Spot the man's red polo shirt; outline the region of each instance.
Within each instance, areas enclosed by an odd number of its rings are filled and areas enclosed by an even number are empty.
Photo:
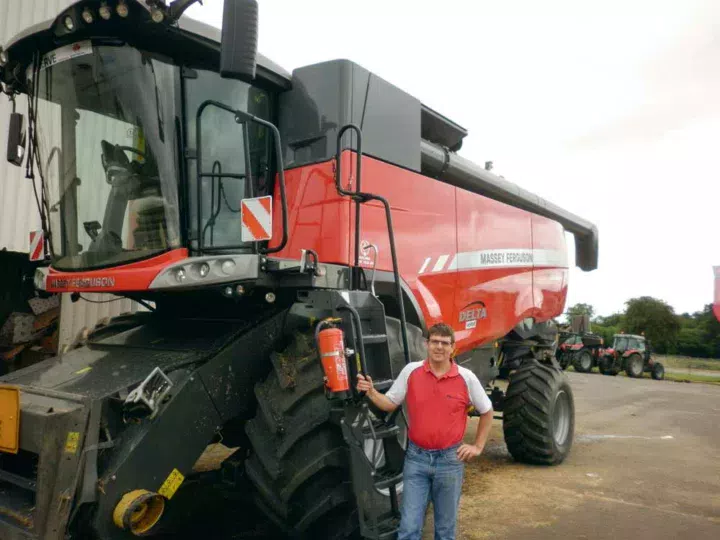
[[[419,447],[432,450],[448,448],[461,442],[466,429],[468,405],[473,405],[482,415],[492,409],[492,405],[476,375],[468,369],[451,362],[451,369],[439,378],[434,375],[430,368],[429,359],[422,362],[412,362],[405,366],[386,395],[390,400],[399,405],[406,400],[409,426],[409,439]]]

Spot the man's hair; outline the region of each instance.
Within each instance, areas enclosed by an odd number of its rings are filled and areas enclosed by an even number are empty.
[[[451,343],[455,344],[455,338],[453,329],[448,325],[444,323],[439,323],[430,327],[428,331],[428,339],[434,335],[451,338]]]

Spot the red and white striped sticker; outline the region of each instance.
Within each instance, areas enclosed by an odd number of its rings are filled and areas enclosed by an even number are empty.
[[[30,242],[29,256],[31,261],[38,261],[43,260],[45,255],[44,250],[44,238],[43,231],[31,231],[29,236]]]
[[[270,240],[272,236],[272,196],[264,196],[264,197],[245,199],[241,201],[241,220],[242,224],[241,233],[241,240],[245,242]]]

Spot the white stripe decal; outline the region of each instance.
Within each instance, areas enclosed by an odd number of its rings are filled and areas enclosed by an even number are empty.
[[[492,268],[526,268],[559,267],[568,268],[567,253],[561,250],[535,249],[493,249],[456,253],[451,260],[445,271],[481,269]],[[450,255],[441,255],[430,272],[438,272],[442,271]],[[422,266],[420,274],[426,270],[432,258],[427,258]]]
[[[432,270],[432,272],[438,272],[442,270],[446,262],[449,257],[449,255],[441,255],[438,260],[434,266]]]

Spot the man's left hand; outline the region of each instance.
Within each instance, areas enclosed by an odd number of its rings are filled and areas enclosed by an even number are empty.
[[[462,462],[467,462],[481,454],[484,448],[474,445],[466,444],[462,444],[457,451],[458,457]]]

